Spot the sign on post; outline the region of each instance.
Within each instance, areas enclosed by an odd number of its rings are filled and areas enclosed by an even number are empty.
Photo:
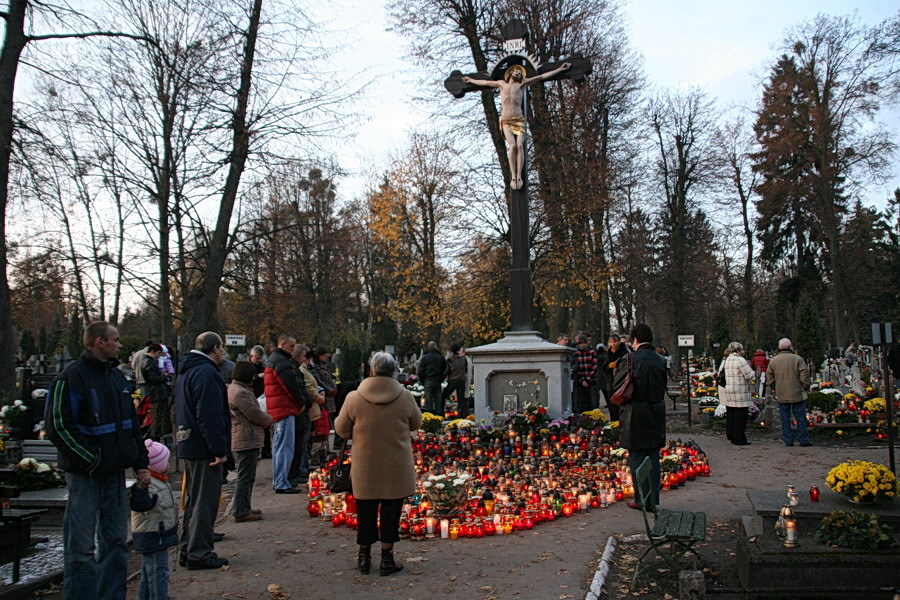
[[[677,342],[679,347],[694,347],[694,335],[677,335]]]
[[[225,334],[225,346],[237,346],[241,347],[246,346],[246,335]]]

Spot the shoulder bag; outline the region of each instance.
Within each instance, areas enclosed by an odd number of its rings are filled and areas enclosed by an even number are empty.
[[[617,406],[622,406],[631,402],[634,390],[633,381],[633,353],[628,353],[628,368],[625,380],[608,401]]]
[[[337,464],[330,470],[329,489],[332,493],[339,493],[343,492],[352,493],[352,485],[350,476],[351,466],[351,456],[346,455],[349,442],[345,441],[341,449]]]

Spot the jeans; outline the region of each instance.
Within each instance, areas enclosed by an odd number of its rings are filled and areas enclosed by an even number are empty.
[[[185,487],[185,506],[183,518],[181,551],[188,561],[201,561],[209,559],[213,555],[214,541],[214,523],[217,515],[223,476],[223,465],[210,467],[211,458],[204,459],[185,459],[184,475],[187,479]]]
[[[629,463],[635,487],[635,502],[639,503],[643,502],[648,505],[659,505],[659,498],[661,475],[659,453],[659,448],[654,449],[629,449]],[[645,457],[649,457],[651,469],[649,489],[644,488],[643,495],[638,488],[638,484],[636,476],[636,470],[641,464]]]
[[[127,565],[129,552],[126,544],[127,526],[130,510],[126,492],[124,470],[113,473],[94,475],[66,472],[68,499],[64,520],[64,600],[112,599],[124,600],[126,596]]]
[[[141,555],[141,575],[138,593],[138,600],[169,600],[168,589],[169,574],[168,555],[167,549],[152,553],[145,553]]]
[[[808,423],[806,413],[806,401],[795,403],[778,403],[779,408],[783,441],[788,444],[793,444],[795,439],[791,424],[791,413],[797,424],[797,435],[800,444],[806,444],[810,443],[808,431]]]
[[[294,454],[290,466],[288,477],[289,482],[300,480],[299,483],[306,483],[310,472],[309,457],[310,421],[308,412],[304,411],[305,412],[295,418],[294,449]]]
[[[441,380],[435,379],[425,379],[423,383],[425,399],[426,399],[425,410],[435,415],[443,417],[444,415],[442,395],[442,384]]]
[[[258,449],[250,449],[234,452],[235,457],[237,476],[235,483],[233,506],[233,513],[235,517],[242,517],[250,514],[251,508],[251,496],[256,474]]]
[[[273,488],[277,490],[292,488],[288,476],[294,454],[295,438],[295,418],[292,414],[272,424],[272,458]]]
[[[375,542],[379,540],[384,543],[393,543],[399,540],[399,522],[405,498],[387,500],[375,499],[357,500],[358,529],[357,538],[357,544],[363,546],[370,546]],[[379,511],[380,513],[380,528],[379,525]]]

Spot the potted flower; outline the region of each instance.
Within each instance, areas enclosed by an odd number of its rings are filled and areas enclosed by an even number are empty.
[[[830,470],[826,478],[826,484],[834,491],[843,495],[853,502],[864,503],[879,501],[888,502],[892,501],[898,490],[897,480],[894,474],[884,465],[860,460],[851,460],[840,464]]]
[[[889,525],[879,523],[877,515],[856,511],[847,511],[835,510],[825,517],[814,535],[815,540],[835,547],[859,549],[881,549],[891,547],[895,542],[893,532]]]
[[[438,434],[442,429],[443,418],[426,411],[423,415],[423,421],[421,429],[427,433]]]
[[[450,516],[461,512],[468,499],[468,483],[471,476],[466,473],[450,472],[438,475],[429,475],[427,480],[423,482],[425,492],[432,504],[436,515],[441,516]]]
[[[12,404],[3,406],[0,410],[0,419],[6,425],[9,430],[9,437],[16,439],[23,439],[26,433],[25,428],[28,427],[27,418],[30,410],[28,406],[23,403],[22,400],[15,400]]]

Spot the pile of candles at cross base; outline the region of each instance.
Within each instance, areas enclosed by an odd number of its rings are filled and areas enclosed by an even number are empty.
[[[627,451],[604,439],[604,430],[597,429],[550,435],[509,432],[476,435],[454,431],[442,434],[427,434],[420,431],[413,443],[418,482],[417,490],[404,505],[400,526],[400,537],[414,540],[474,538],[509,534],[532,529],[538,525],[593,510],[601,509],[634,496],[634,488],[627,462]],[[357,528],[356,502],[351,494],[333,494],[327,489],[328,473],[333,461],[310,475],[308,511],[311,517],[319,517],[337,527]],[[692,441],[670,440],[660,453],[665,457],[662,490],[673,490],[701,476],[710,476],[710,466],[705,453]],[[436,494],[427,492],[437,482],[455,483],[465,489],[457,506],[435,505]]]

